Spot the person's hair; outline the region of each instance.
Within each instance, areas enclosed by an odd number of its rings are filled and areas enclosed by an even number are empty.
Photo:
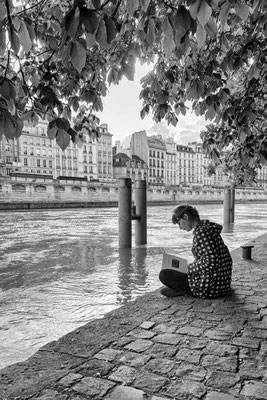
[[[173,224],[177,224],[184,214],[187,214],[190,219],[195,220],[200,220],[200,217],[198,212],[197,209],[189,205],[185,204],[182,204],[178,206],[173,210],[172,219]]]

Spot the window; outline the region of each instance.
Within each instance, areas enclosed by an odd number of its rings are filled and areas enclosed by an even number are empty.
[[[46,168],[46,160],[43,160],[43,167]]]
[[[52,166],[52,160],[49,160],[49,168],[52,168],[53,164]]]
[[[37,159],[37,167],[40,167],[41,165],[41,160],[39,159]]]
[[[24,166],[28,166],[28,159],[26,158],[24,158]]]

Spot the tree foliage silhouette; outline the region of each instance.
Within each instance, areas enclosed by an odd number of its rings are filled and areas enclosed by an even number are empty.
[[[166,120],[169,124],[176,125],[180,114],[186,115],[189,100],[196,115],[203,115],[217,127],[217,134],[212,136],[210,130],[202,134],[206,151],[213,157],[225,146],[233,145],[228,161],[229,168],[248,167],[254,168],[266,160],[267,147],[266,128],[266,49],[267,7],[266,2],[259,0],[130,0],[44,0],[18,1],[15,6],[11,0],[6,0],[0,3],[0,131],[8,138],[20,137],[25,119],[36,125],[38,118],[45,118],[49,121],[48,136],[56,139],[62,150],[68,146],[70,139],[77,143],[81,140],[83,124],[89,133],[98,136],[97,121],[90,119],[90,114],[103,109],[102,99],[107,93],[108,85],[119,83],[123,76],[130,80],[134,79],[136,59],[143,63],[151,63],[151,71],[142,78],[142,89],[140,95],[142,101],[141,118],[151,112],[156,122]],[[78,113],[80,119],[73,128],[70,123],[74,113]],[[86,111],[78,112],[83,104],[87,104]]]

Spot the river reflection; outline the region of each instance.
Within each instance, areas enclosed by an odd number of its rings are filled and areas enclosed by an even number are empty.
[[[118,250],[118,212],[117,208],[66,210],[51,210],[24,212],[0,212],[0,368],[26,359],[46,343],[56,339],[90,320],[102,317],[105,313],[126,303],[147,292],[160,287],[158,276],[161,265],[163,251],[173,252],[187,258],[191,259],[192,232],[181,231],[171,223],[171,206],[148,207],[148,245]],[[223,236],[230,249],[234,249],[265,232],[267,224],[267,204],[236,205],[235,216],[235,223],[224,229]],[[220,223],[223,215],[222,205],[201,205],[197,207],[201,216]]]

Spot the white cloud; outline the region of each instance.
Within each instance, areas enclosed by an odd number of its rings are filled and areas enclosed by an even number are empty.
[[[145,65],[143,66],[137,65],[136,70],[135,78],[134,82],[129,81],[125,78],[123,78],[119,85],[112,85],[109,89],[109,93],[103,100],[104,109],[102,113],[98,113],[97,115],[100,119],[101,123],[107,123],[109,131],[113,136],[113,141],[118,140],[123,141],[125,137],[135,132],[142,130],[148,131],[150,129],[156,124],[151,115],[147,115],[143,120],[140,116],[140,111],[142,107],[142,102],[139,98],[141,87],[140,80],[144,75],[148,73],[152,66]],[[197,117],[195,114],[188,111],[187,116],[179,115],[179,121],[176,127],[169,125],[168,128],[177,141],[184,145],[189,141],[195,140],[199,140],[199,132],[204,129],[207,123],[204,118]],[[188,135],[188,141],[186,139],[186,135]],[[191,138],[195,136],[195,139]]]

